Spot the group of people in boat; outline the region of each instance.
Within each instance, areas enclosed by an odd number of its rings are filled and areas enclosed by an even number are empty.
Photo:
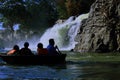
[[[57,51],[58,47],[53,45],[55,45],[55,43],[54,39],[49,39],[49,46],[48,44],[47,48],[43,48],[43,44],[42,43],[38,43],[37,48],[37,55],[48,54],[52,55],[60,53]],[[9,51],[8,51],[7,55],[21,55],[19,56],[28,55],[34,55],[31,50],[30,48],[29,50],[29,44],[30,43],[26,42],[24,43],[24,47],[20,49],[19,50],[19,46],[18,45],[14,45],[13,49]]]

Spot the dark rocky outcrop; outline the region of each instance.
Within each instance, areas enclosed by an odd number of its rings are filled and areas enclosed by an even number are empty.
[[[91,7],[90,14],[89,13],[89,18],[85,20],[83,20],[83,21],[80,28],[75,40],[79,43],[76,45],[74,50],[76,51],[83,52],[105,52],[120,51],[120,0],[96,0]]]

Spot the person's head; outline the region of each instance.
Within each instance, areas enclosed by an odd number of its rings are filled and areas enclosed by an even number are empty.
[[[49,39],[49,43],[50,45],[54,45],[55,44],[54,39]]]
[[[43,48],[43,44],[42,43],[38,43],[37,47],[39,48]]]
[[[19,46],[18,45],[14,45],[13,49],[17,50],[18,51],[19,50]]]
[[[28,48],[29,44],[28,42],[25,42],[24,45],[25,48]]]

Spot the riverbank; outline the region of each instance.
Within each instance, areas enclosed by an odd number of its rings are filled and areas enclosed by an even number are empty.
[[[87,61],[100,62],[109,62],[116,61],[120,61],[120,53],[115,52],[117,53],[86,53],[72,52],[65,51],[62,53],[67,53],[67,61]]]

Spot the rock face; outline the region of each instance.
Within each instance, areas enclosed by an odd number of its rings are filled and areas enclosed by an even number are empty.
[[[77,35],[75,39],[78,43],[75,47],[74,50],[80,52],[105,52],[120,51],[120,0],[96,0],[91,7],[90,14],[89,13],[89,18],[85,20],[83,20]]]

